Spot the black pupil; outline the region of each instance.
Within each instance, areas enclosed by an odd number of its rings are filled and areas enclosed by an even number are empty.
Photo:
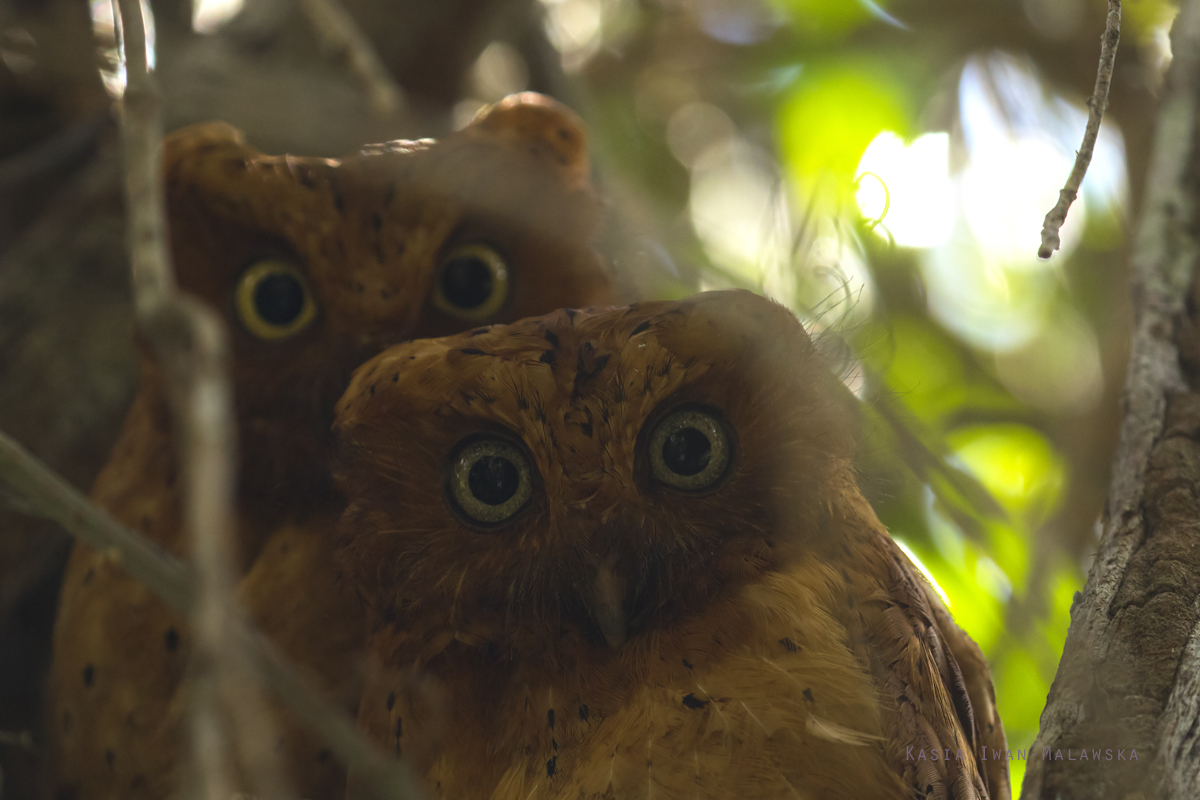
[[[667,437],[663,445],[662,453],[664,464],[673,472],[682,476],[691,476],[699,473],[705,469],[711,460],[712,446],[710,440],[705,434],[693,427],[685,427],[674,432]]]
[[[458,308],[467,309],[477,308],[488,300],[493,292],[493,278],[491,270],[486,262],[478,256],[466,255],[450,259],[445,265],[441,273],[440,281],[442,293],[446,299]]]
[[[500,505],[514,496],[519,488],[520,476],[517,468],[509,459],[496,456],[483,456],[473,464],[468,475],[468,487],[472,495],[481,502],[491,506]]]
[[[287,325],[296,319],[303,310],[305,297],[303,287],[295,276],[284,273],[275,273],[262,278],[255,287],[253,299],[255,308],[260,317],[266,322],[273,325]]]

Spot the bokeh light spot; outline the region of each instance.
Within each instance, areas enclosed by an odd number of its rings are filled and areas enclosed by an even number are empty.
[[[964,213],[972,232],[989,256],[1010,265],[1045,269],[1051,262],[1035,258],[1045,214],[1057,201],[1060,190],[1073,164],[1073,156],[1043,137],[1024,137],[1013,140],[1006,137],[995,137],[986,152],[973,157],[962,177],[962,196]],[[1085,226],[1087,212],[1086,203],[1076,202],[1072,207],[1060,234],[1062,241],[1060,252],[1064,257],[1074,249]]]
[[[884,131],[873,139],[858,163],[859,187],[855,197],[865,219],[881,221],[876,231],[882,234],[881,225],[900,246],[931,247],[949,239],[954,220],[956,196],[949,174],[949,133],[928,133],[907,144],[894,132]],[[878,180],[862,179],[868,174]]]
[[[542,0],[546,11],[545,29],[548,37],[561,54],[564,68],[570,71],[578,70],[600,47],[602,32],[603,12],[601,0]]]
[[[713,261],[748,281],[761,284],[764,274],[777,271],[780,263],[789,259],[790,231],[786,201],[779,187],[779,179],[769,155],[741,140],[736,139],[708,149],[694,164],[689,202],[692,223],[698,237]]]
[[[666,142],[672,153],[681,163],[690,168],[694,166],[701,155],[713,147],[728,143],[736,132],[734,123],[724,111],[713,105],[701,102],[692,102],[682,106],[670,117],[666,130]]]
[[[905,109],[904,92],[885,75],[872,72],[861,65],[848,65],[801,74],[793,91],[783,102],[777,116],[778,137],[785,167],[799,196],[809,198],[821,191],[833,190],[829,198],[837,204],[853,196],[856,169],[867,146],[883,130],[905,132],[909,115]]]
[[[529,72],[524,59],[514,47],[504,41],[492,41],[480,54],[471,70],[470,79],[476,96],[487,102],[496,102],[508,95],[522,91],[528,86]]]
[[[1054,272],[1012,269],[985,250],[960,217],[949,240],[939,246],[925,250],[920,255],[919,265],[925,286],[930,313],[948,330],[964,341],[976,347],[997,352],[1017,349],[1025,346],[1037,336],[1054,298],[1053,290],[1056,278]]]
[[[244,8],[244,0],[196,0],[193,10],[192,26],[195,31],[202,34],[210,34],[215,32],[235,17]]]
[[[954,448],[956,456],[999,502],[1012,513],[1044,517],[1059,500],[1065,480],[1065,468],[1061,458],[1043,434],[1029,427],[1015,424],[964,426],[947,435],[947,442]]]
[[[1062,309],[1042,327],[1027,345],[1018,350],[996,353],[997,376],[1017,399],[1030,406],[1054,413],[1084,412],[1093,408],[1100,399],[1103,389],[1103,376],[1099,345],[1091,326],[1076,313],[1069,309]]]

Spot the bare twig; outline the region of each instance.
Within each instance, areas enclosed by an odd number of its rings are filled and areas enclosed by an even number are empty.
[[[186,614],[192,611],[197,590],[191,568],[129,528],[112,519],[54,471],[0,431],[0,486],[20,502],[27,513],[53,520],[80,541],[111,558],[176,611]],[[343,762],[377,788],[374,796],[382,800],[421,800],[422,795],[407,765],[384,754],[358,731],[346,714],[329,700],[238,612],[227,617],[229,643],[248,654],[248,660],[266,683],[297,716],[307,723]]]
[[[158,88],[148,63],[145,26],[139,0],[114,0],[127,82],[121,106],[121,132],[136,320],[162,368],[172,413],[183,482],[183,522],[194,558],[197,587],[191,615],[195,643],[189,665],[192,745],[200,784],[200,796],[209,800],[225,800],[235,792],[235,754],[239,750],[256,791],[275,795],[281,781],[271,734],[261,728],[270,724],[256,684],[248,679],[243,653],[226,645],[225,636],[235,586],[234,551],[235,442],[232,389],[228,377],[228,347],[223,322],[210,308],[177,290],[167,247],[160,150],[162,131]]]
[[[1170,617],[1170,625],[1147,624],[1166,613],[1154,604],[1119,600],[1134,585],[1148,598],[1161,592],[1154,576],[1163,571],[1163,558],[1146,557],[1152,540],[1183,551],[1192,546],[1191,529],[1173,530],[1163,519],[1174,500],[1149,500],[1146,479],[1163,438],[1169,402],[1188,393],[1176,339],[1200,248],[1194,223],[1197,207],[1193,179],[1200,107],[1200,0],[1182,2],[1171,33],[1174,56],[1158,111],[1144,202],[1132,249],[1133,296],[1136,316],[1122,402],[1123,417],[1099,548],[1072,618],[1061,661],[1044,709],[1034,750],[1102,739],[1119,730],[1124,746],[1153,754],[1153,779],[1122,783],[1131,774],[1124,765],[1100,761],[1081,768],[1063,761],[1030,759],[1021,796],[1027,799],[1053,795],[1056,787],[1070,786],[1074,797],[1127,796],[1136,790],[1158,798],[1193,798],[1200,790],[1200,765],[1191,746],[1200,709],[1200,651],[1196,632],[1187,619]],[[1113,687],[1142,683],[1163,670],[1160,653],[1171,652],[1171,696],[1162,699],[1156,686],[1125,698]],[[1166,465],[1176,456],[1163,456],[1154,463]],[[1189,467],[1176,467],[1179,475],[1189,475]]]
[[[165,552],[134,531],[114,521],[65,480],[8,436],[0,432],[0,488],[17,503],[24,513],[54,521],[85,544],[116,562],[175,610],[185,613],[191,606],[192,578],[184,563]]]
[[[364,85],[370,98],[372,108],[378,116],[385,117],[397,112],[403,104],[403,92],[379,57],[369,40],[347,10],[336,0],[300,0],[300,4],[323,48],[331,58],[345,61],[350,69]]]
[[[1075,200],[1091,160],[1103,117],[1108,105],[1108,96],[1120,34],[1121,0],[1109,0],[1105,31],[1103,35],[1100,59],[1094,91],[1088,100],[1089,116],[1083,139],[1071,172],[1060,194],[1058,202],[1045,217],[1042,233],[1042,241],[1038,253],[1039,258],[1048,259],[1060,246],[1059,232],[1065,221],[1069,208]]]

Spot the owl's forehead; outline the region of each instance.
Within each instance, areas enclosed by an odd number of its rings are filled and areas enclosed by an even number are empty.
[[[635,437],[638,427],[664,403],[678,397],[722,407],[723,402],[761,382],[764,350],[808,341],[794,317],[771,302],[745,292],[719,292],[684,301],[645,303],[623,308],[564,310],[511,324],[483,327],[454,336],[397,345],[358,372],[342,402],[339,413],[346,424],[397,414],[414,418],[431,415],[494,423],[507,428],[531,443],[545,440],[556,446],[565,435],[575,448]]]
[[[251,148],[230,126],[214,124],[187,129],[169,138],[165,149],[174,245],[185,256],[178,259],[181,282],[190,289],[217,297],[247,264],[272,257],[296,263],[307,278],[331,329],[345,331],[352,338],[370,335],[393,340],[409,334],[407,326],[418,318],[442,257],[458,243],[480,240],[528,270],[539,266],[547,241],[571,255],[585,252],[599,211],[590,193],[568,183],[564,169],[542,152],[534,153],[495,133],[461,132],[442,141],[392,142],[342,160],[264,155]],[[563,268],[577,270],[591,262],[584,258]]]
[[[173,193],[197,195],[217,216],[258,227],[290,240],[299,249],[320,249],[319,242],[368,238],[381,229],[427,227],[437,221],[453,227],[458,213],[485,213],[523,218],[530,215],[528,206],[555,208],[569,195],[571,205],[590,205],[590,196],[564,167],[536,149],[493,133],[467,129],[441,140],[402,140],[366,146],[357,154],[341,159],[261,154],[245,143],[240,133],[224,124],[208,124],[178,132],[167,140],[167,177]],[[355,259],[342,259],[346,267],[354,269]]]
[[[664,315],[624,308],[580,311],[560,310],[544,317],[479,328],[455,336],[403,343],[377,357],[378,364],[357,377],[346,397],[350,405],[359,384],[373,397],[366,380],[374,381],[390,372],[391,394],[403,404],[469,413],[483,410],[501,417],[507,411],[535,415],[553,410],[563,414],[602,399],[635,406],[641,399],[656,399],[676,388],[686,375],[702,372],[704,366],[694,354],[680,354],[666,347],[654,336],[654,322]]]

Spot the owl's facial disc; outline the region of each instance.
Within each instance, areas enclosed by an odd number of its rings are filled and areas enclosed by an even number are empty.
[[[672,407],[664,414],[652,415],[639,438],[644,444],[650,479],[673,490],[692,495],[707,493],[721,485],[733,460],[736,436],[718,409],[707,405],[689,403]],[[636,627],[645,604],[636,597],[642,592],[629,592],[638,579],[629,576],[630,564],[628,559],[618,560],[616,546],[605,536],[597,536],[587,548],[587,558],[595,563],[595,571],[590,583],[580,589],[580,595],[593,621],[610,648],[617,649],[626,642],[631,624]],[[649,594],[642,601],[650,601]]]

